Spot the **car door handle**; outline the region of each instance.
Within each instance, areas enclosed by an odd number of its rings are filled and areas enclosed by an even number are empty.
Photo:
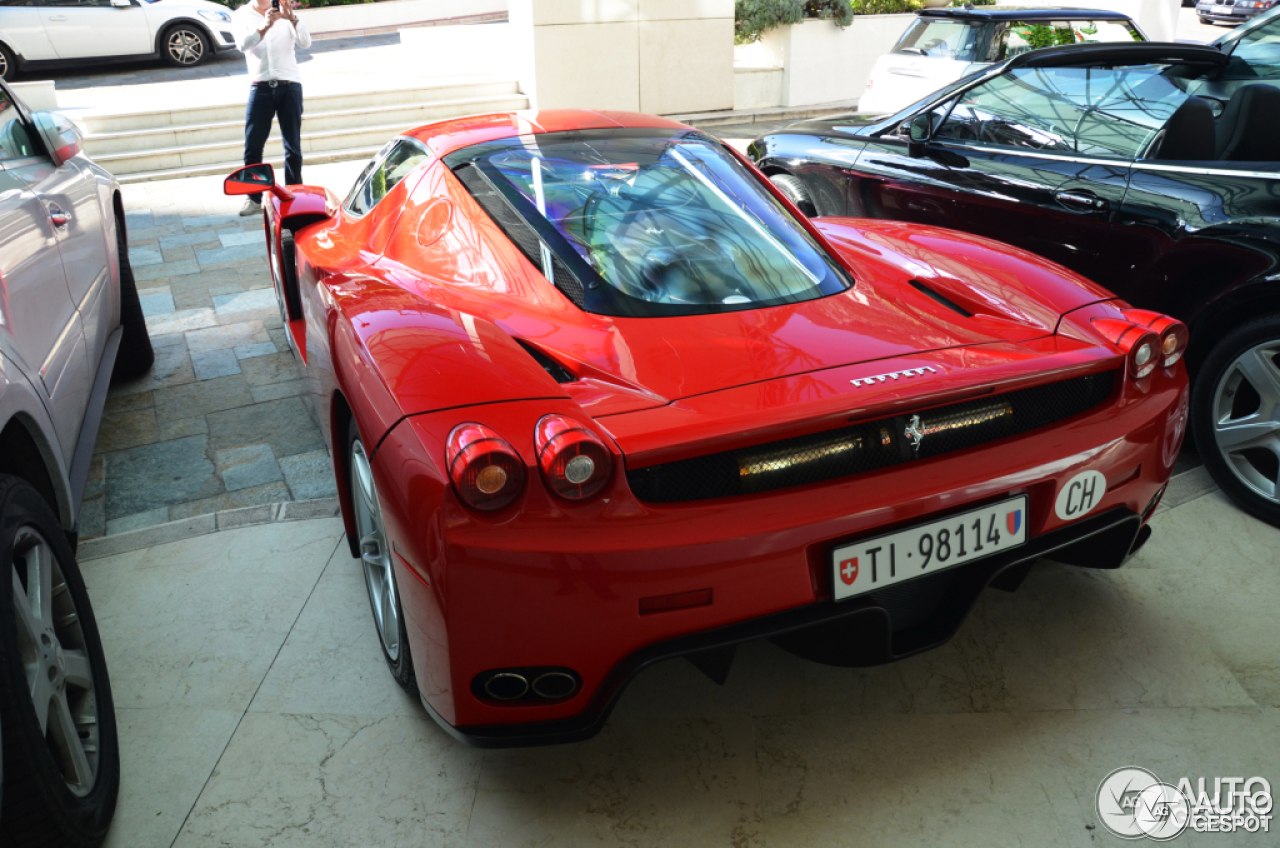
[[[1063,190],[1055,193],[1054,198],[1064,206],[1075,211],[1099,211],[1107,208],[1107,201],[1091,192],[1080,190]]]
[[[64,15],[56,15],[52,16],[49,16],[48,20],[58,22],[64,21],[68,20],[68,16]]]
[[[64,211],[55,204],[50,204],[49,211],[49,216],[51,221],[55,227],[60,229],[65,227],[71,222],[72,218],[71,214]]]

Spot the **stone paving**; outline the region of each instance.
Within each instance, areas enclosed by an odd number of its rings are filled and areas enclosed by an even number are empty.
[[[82,538],[112,535],[207,513],[262,504],[335,496],[332,468],[295,358],[288,348],[270,284],[260,218],[239,218],[240,199],[222,196],[219,178],[197,178],[124,186],[131,259],[157,362],[147,377],[111,388],[80,519]],[[310,167],[306,179],[344,192],[361,166],[360,162]]]

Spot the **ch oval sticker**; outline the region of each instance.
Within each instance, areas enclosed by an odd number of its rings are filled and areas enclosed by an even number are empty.
[[[1106,477],[1099,472],[1090,470],[1074,475],[1064,484],[1057,496],[1055,510],[1058,518],[1064,520],[1074,520],[1082,517],[1090,512],[1102,501],[1106,491]]]

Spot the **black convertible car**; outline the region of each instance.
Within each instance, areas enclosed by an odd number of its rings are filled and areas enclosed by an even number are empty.
[[[1280,524],[1280,142],[1280,20],[1278,11],[1237,30],[1215,46],[1155,43],[1076,45],[1032,51],[959,81],[893,116],[869,117],[853,114],[803,122],[753,141],[749,155],[805,214],[899,219],[986,235],[1050,258],[1114,291],[1133,305],[1176,316],[1191,325],[1192,427],[1198,449],[1214,478],[1245,510],[1273,524]]]

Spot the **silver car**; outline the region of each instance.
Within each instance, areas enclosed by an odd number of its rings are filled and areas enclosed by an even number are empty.
[[[0,813],[0,845],[97,845],[106,837],[120,781],[115,719],[106,666],[93,614],[75,558],[78,511],[111,378],[139,376],[150,368],[153,356],[128,260],[122,196],[113,176],[84,157],[78,131],[63,115],[31,112],[0,82],[0,726],[3,732],[3,809]]]

